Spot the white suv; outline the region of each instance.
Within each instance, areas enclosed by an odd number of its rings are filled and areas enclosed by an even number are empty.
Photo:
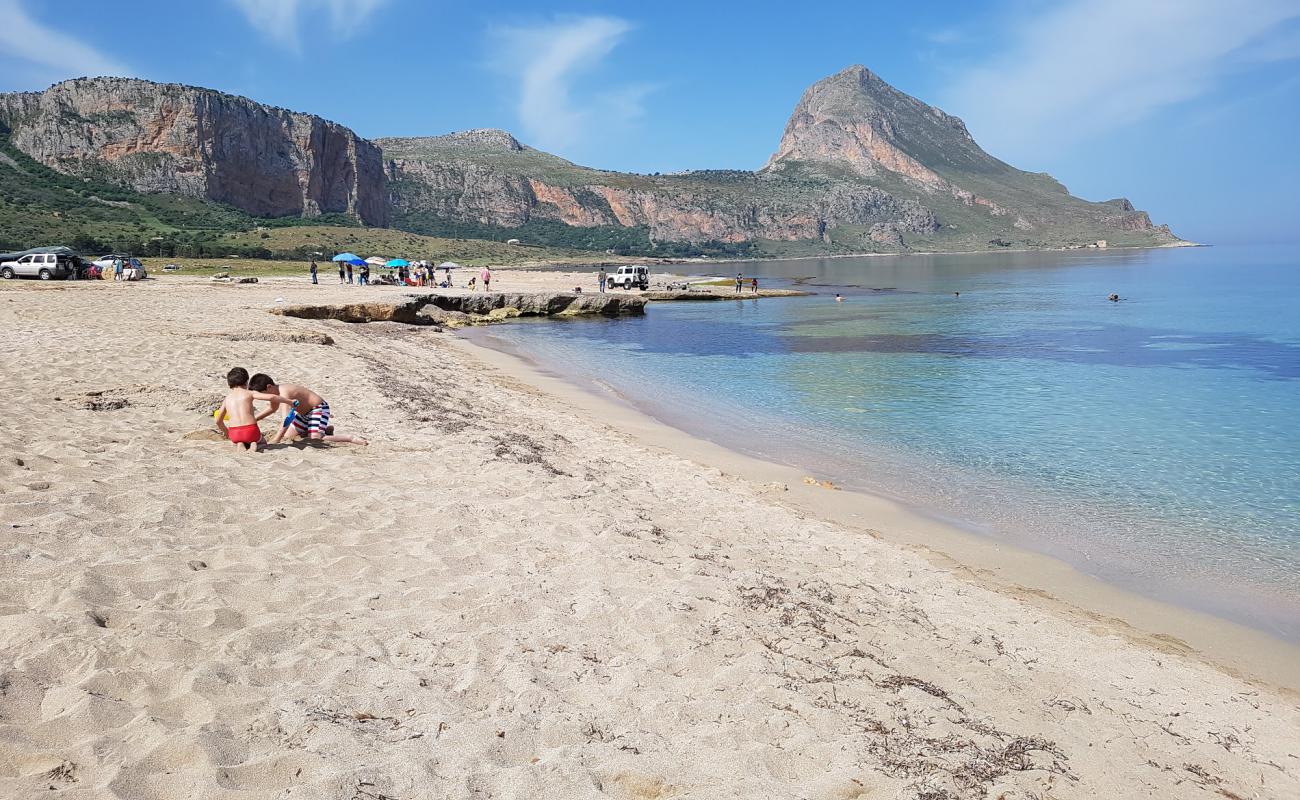
[[[608,275],[607,285],[612,288],[621,287],[627,290],[636,287],[642,290],[649,289],[649,276],[648,267],[637,265],[635,266],[620,266],[617,271]]]
[[[11,279],[21,276],[37,277],[43,280],[64,279],[71,275],[76,266],[68,256],[51,253],[25,254],[16,260],[0,263],[0,278]]]

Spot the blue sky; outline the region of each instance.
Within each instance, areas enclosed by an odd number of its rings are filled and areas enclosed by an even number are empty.
[[[850,64],[863,63],[900,89],[962,117],[986,150],[1020,168],[1052,173],[1075,193],[1093,200],[1125,195],[1186,237],[1211,242],[1300,240],[1300,3],[1295,0],[1005,0],[912,4],[872,2],[694,2],[454,3],[431,0],[0,0],[0,90],[38,90],[64,78],[90,74],[120,74],[206,86],[334,119],[367,136],[435,134],[474,127],[503,127],[528,143],[594,167],[647,172],[699,168],[759,168],[774,149],[787,117],[805,86]]]

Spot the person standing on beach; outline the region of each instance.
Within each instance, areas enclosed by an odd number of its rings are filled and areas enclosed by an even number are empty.
[[[358,285],[369,285],[369,264],[365,264],[359,268]]]
[[[607,284],[608,276],[603,266],[598,273],[598,284],[600,293],[605,293]]]
[[[318,284],[318,267],[316,262],[312,260],[310,265],[310,269],[311,283],[314,285]]]
[[[121,281],[123,278],[123,273],[124,267],[122,259],[116,258],[113,263],[114,281]]]
[[[743,275],[740,273],[738,273],[735,280],[735,293],[739,294],[742,293],[743,281]]]
[[[353,284],[354,278],[353,265],[350,263],[348,263],[346,268],[347,282],[349,284]]]
[[[345,264],[341,261],[338,268],[339,276],[339,283],[341,284],[345,283]],[[350,269],[350,264],[346,268]]]
[[[491,275],[490,269],[485,266],[481,273],[481,277],[484,291],[489,291],[490,287]]]
[[[758,280],[756,276],[751,279],[751,294],[757,294],[758,290]]]

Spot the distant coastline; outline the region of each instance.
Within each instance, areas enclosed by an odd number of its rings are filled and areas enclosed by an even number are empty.
[[[1120,245],[1103,248],[1073,247],[1010,248],[994,250],[917,251],[905,251],[890,253],[873,252],[865,253],[841,253],[822,255],[732,257],[704,257],[692,259],[644,259],[646,263],[662,265],[719,264],[754,262],[811,261],[830,259],[924,256],[988,256],[1003,253],[1069,252],[1102,253],[1124,251],[1209,247],[1215,245],[1184,240],[1175,242],[1145,245]],[[575,266],[556,262],[555,267]],[[535,268],[529,265],[517,265],[522,269]],[[594,266],[607,265],[603,262]],[[611,264],[628,262],[607,262]]]

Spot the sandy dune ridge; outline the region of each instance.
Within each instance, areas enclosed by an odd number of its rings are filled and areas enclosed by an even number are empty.
[[[265,312],[276,301],[341,296],[349,290],[288,281],[230,288],[165,279],[136,285],[0,285],[0,626],[0,797],[413,799],[450,797],[781,798],[1300,798],[1300,706],[1295,695],[1215,668],[979,586],[905,548],[802,512],[766,487],[637,442],[477,360],[431,329],[284,319]],[[282,448],[251,457],[201,437],[232,365],[311,385],[332,403],[339,430],[368,436],[371,447]]]

